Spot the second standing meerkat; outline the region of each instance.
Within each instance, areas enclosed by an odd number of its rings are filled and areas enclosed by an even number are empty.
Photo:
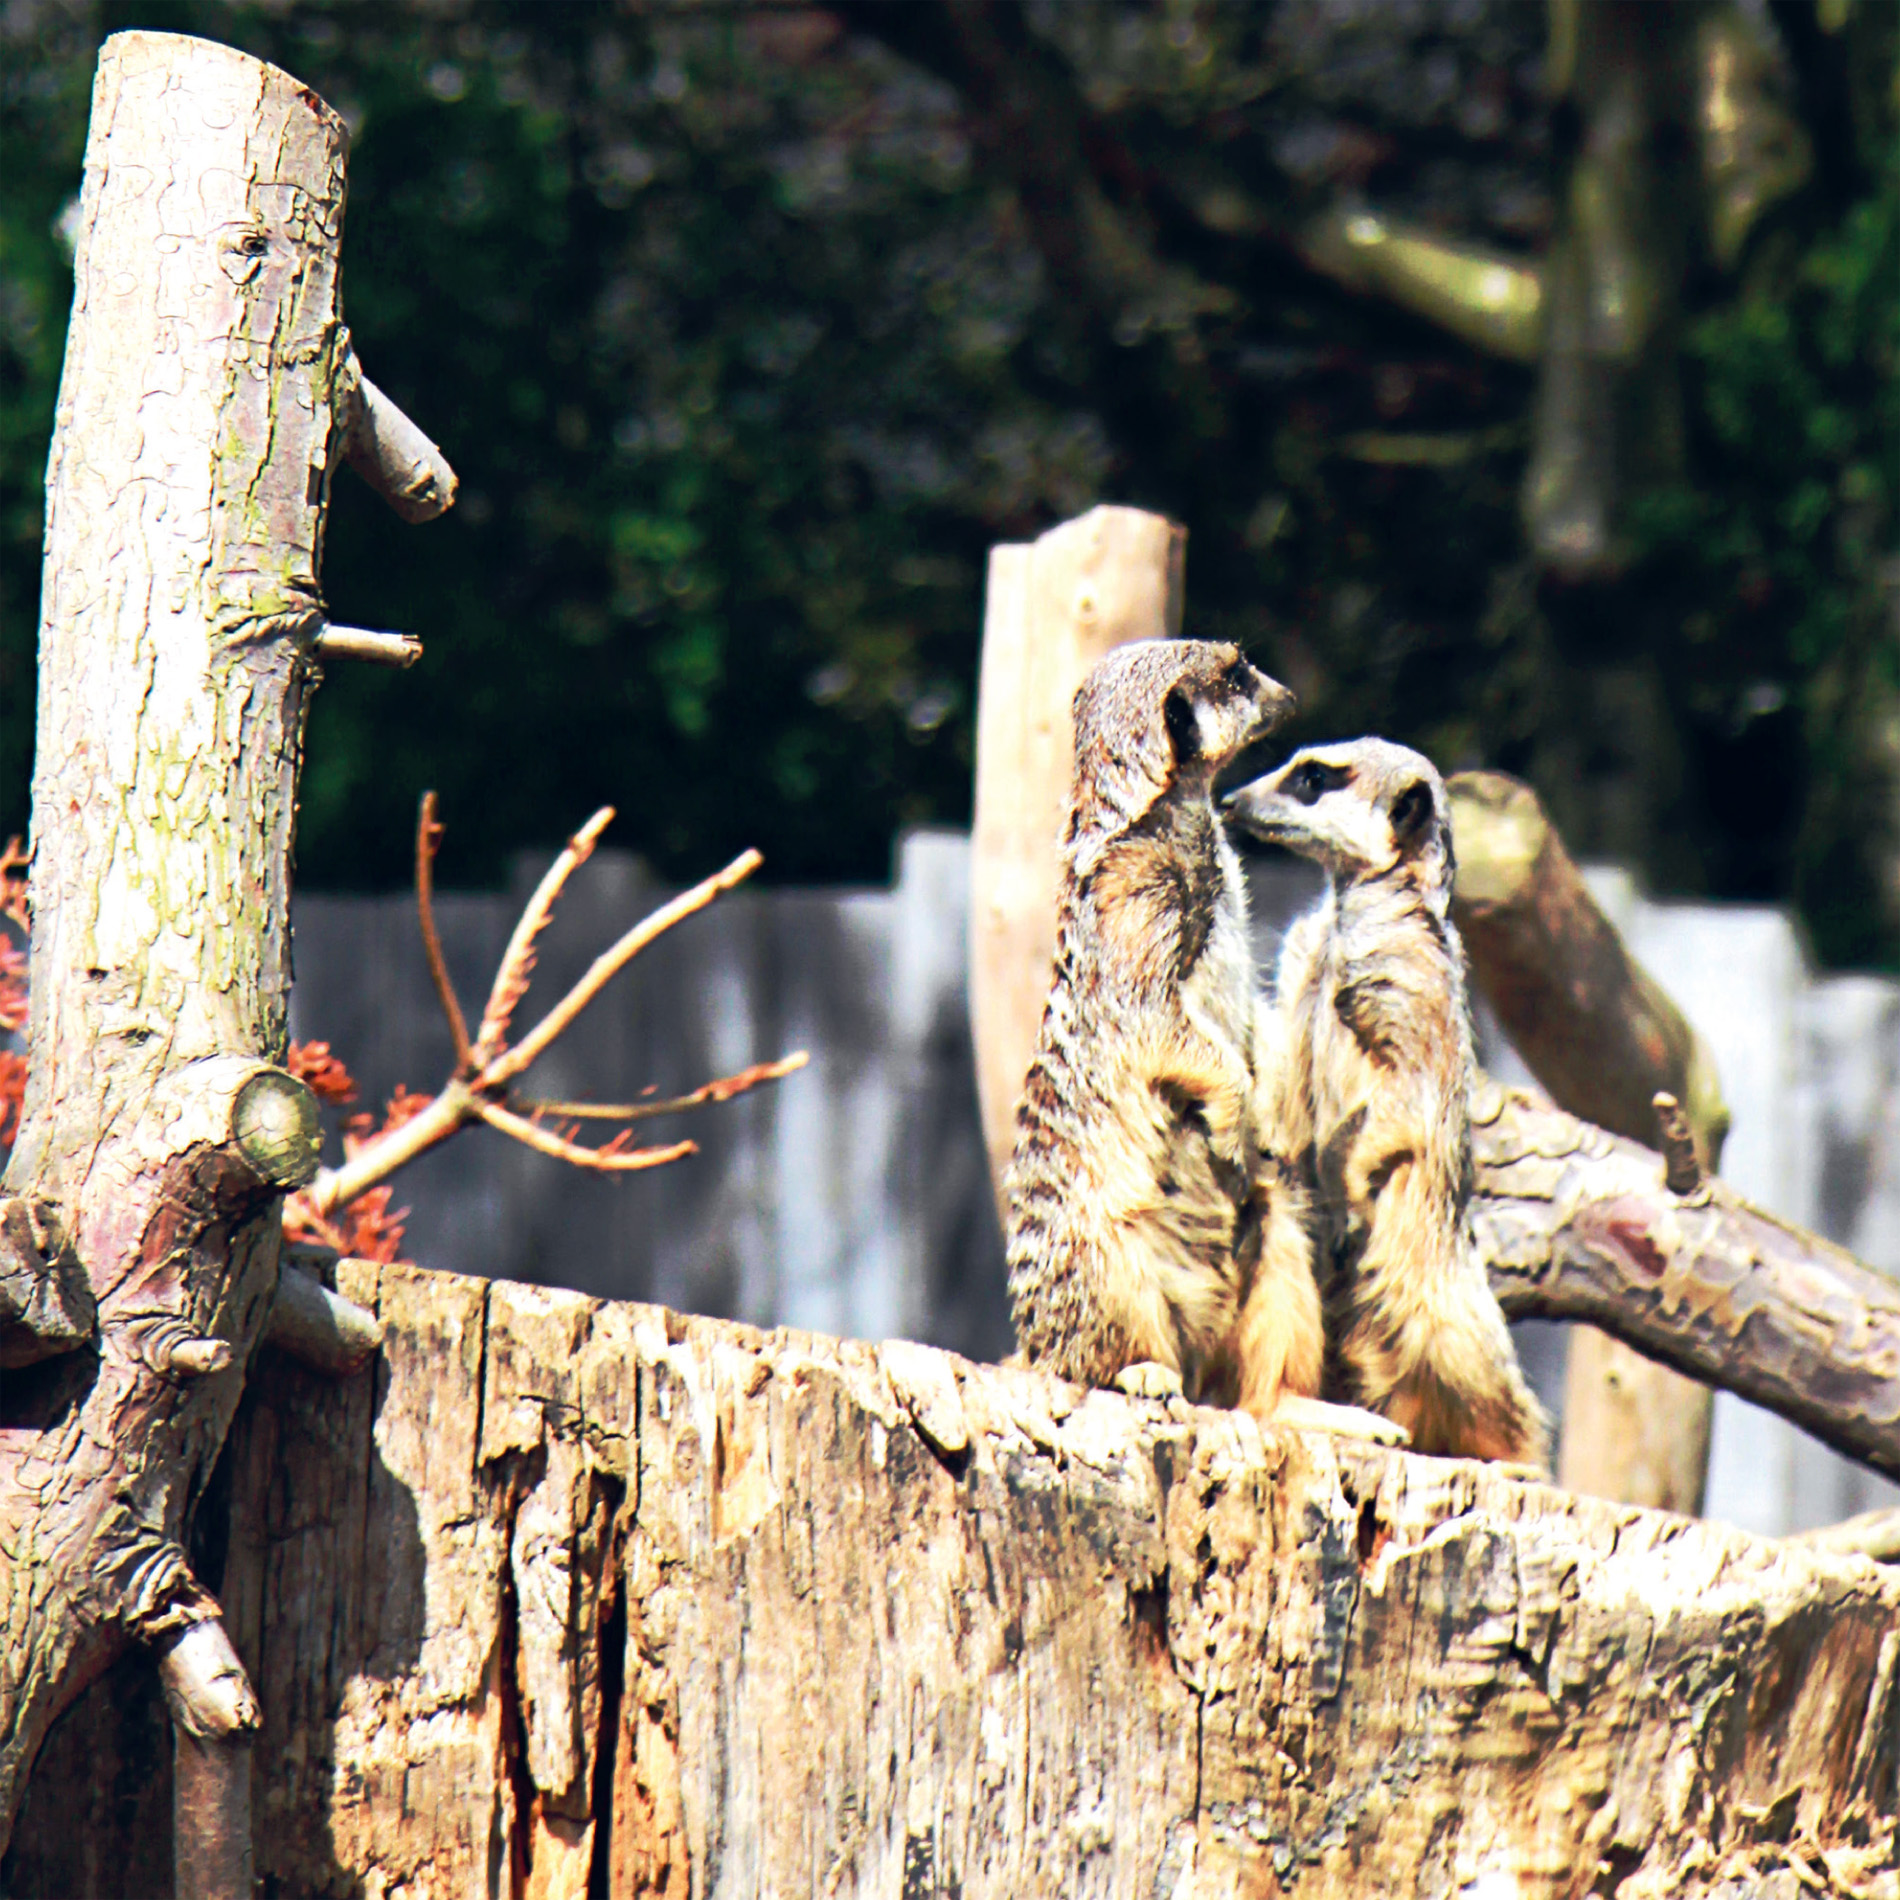
[[[1544,1465],[1547,1423],[1523,1376],[1503,1317],[1472,1245],[1467,1218],[1472,1171],[1468,1101],[1474,1063],[1462,947],[1449,914],[1455,867],[1446,794],[1440,774],[1420,753],[1372,738],[1303,750],[1277,772],[1230,795],[1225,808],[1245,830],[1317,862],[1330,874],[1327,895],[1288,932],[1276,987],[1281,1075],[1262,1079],[1280,1151],[1298,1157],[1314,1194],[1320,1270],[1340,1395],[1405,1425],[1418,1450]]]
[[[1024,1357],[1082,1383],[1106,1384],[1136,1372],[1134,1390],[1176,1380],[1191,1398],[1244,1406],[1260,1417],[1396,1438],[1384,1420],[1318,1401],[1325,1338],[1309,1243],[1291,1182],[1261,1158],[1255,1134],[1258,1007],[1241,870],[1211,801],[1215,773],[1282,716],[1292,697],[1227,644],[1166,640],[1125,644],[1098,662],[1075,697],[1074,785],[1063,838],[1054,979],[1017,1116],[1017,1142],[1005,1177],[1010,1303]]]

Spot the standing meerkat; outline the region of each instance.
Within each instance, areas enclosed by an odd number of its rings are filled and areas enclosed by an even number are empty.
[[[1519,1366],[1505,1322],[1474,1249],[1467,1219],[1472,1177],[1468,1098],[1474,1067],[1462,947],[1449,914],[1455,867],[1444,781],[1422,755],[1380,739],[1304,749],[1277,772],[1230,795],[1225,809],[1254,836],[1289,847],[1329,872],[1327,895],[1288,932],[1276,987],[1282,1074],[1263,1083],[1272,1142],[1300,1162],[1315,1195],[1319,1249],[1340,1393],[1405,1425],[1419,1450],[1543,1466],[1548,1426]]]
[[[1005,1176],[1010,1303],[1024,1359],[1075,1380],[1241,1405],[1262,1417],[1397,1438],[1385,1421],[1316,1400],[1325,1365],[1323,1321],[1307,1235],[1287,1182],[1260,1158],[1255,1128],[1257,1006],[1241,869],[1211,801],[1215,773],[1284,715],[1292,696],[1226,644],[1163,640],[1122,645],[1096,665],[1074,699],[1074,780],[1064,833],[1054,980],[1017,1116],[1017,1142]]]

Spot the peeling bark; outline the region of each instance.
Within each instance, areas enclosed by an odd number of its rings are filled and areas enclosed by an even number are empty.
[[[233,1765],[258,1719],[255,1699],[184,1548],[190,1511],[219,1452],[277,1284],[281,1194],[315,1172],[318,1122],[310,1091],[282,1069],[289,981],[289,855],[303,727],[322,612],[318,575],[329,480],[360,408],[336,281],[347,135],[337,114],[291,76],[218,45],[170,35],[125,32],[101,49],[86,157],[72,314],[48,477],[33,824],[31,1005],[26,1099],[0,1202],[0,1353],[10,1368],[0,1426],[0,1841],[46,1726],[130,1642],[154,1648],[180,1734],[201,1744],[180,1813],[204,1834],[204,1855],[180,1861],[186,1892],[238,1891],[249,1843],[236,1837],[248,1781]]]
[[[1489,1468],[1258,1428],[1242,1415],[1073,1389],[1030,1372],[593,1302],[576,1295],[347,1262],[341,1291],[379,1314],[387,1339],[378,1370],[339,1387],[282,1361],[248,1393],[232,1441],[224,1593],[266,1711],[255,1753],[259,1875],[283,1893],[738,1896],[807,1894],[1213,1896],[1685,1895],[1891,1892],[1900,1722],[1900,1579],[1876,1566],[1507,1479]],[[60,1878],[88,1850],[68,1821],[30,1806],[8,1874],[16,1900],[89,1891]]]

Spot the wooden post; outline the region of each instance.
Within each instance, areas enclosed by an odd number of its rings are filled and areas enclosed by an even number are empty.
[[[1132,640],[1179,636],[1182,617],[1186,531],[1163,518],[1131,508],[1104,505],[1047,532],[1031,545],[1000,545],[991,552],[980,675],[971,902],[970,1002],[983,1131],[994,1180],[999,1180],[1012,1146],[1014,1110],[1031,1057],[1051,981],[1058,879],[1058,838],[1072,771],[1071,699],[1090,667],[1109,649]]]
[[[1519,1053],[1556,1102],[1571,1113],[1654,1148],[1661,1145],[1655,1097],[1664,1091],[1684,1106],[1703,1169],[1716,1168],[1729,1119],[1710,1052],[1657,982],[1631,956],[1593,898],[1530,788],[1499,773],[1457,774],[1449,783],[1458,866],[1455,914],[1475,979]],[[1700,1511],[1707,1472],[1712,1398],[1710,1390],[1592,1327],[1576,1326],[1568,1344],[1559,1480],[1574,1491],[1693,1514]]]
[[[151,1648],[179,1734],[179,1888],[199,1900],[249,1893],[248,1748],[260,1711],[214,1601],[185,1556],[189,1513],[220,1449],[277,1285],[281,1195],[317,1168],[315,1100],[284,1068],[289,962],[289,857],[304,720],[325,623],[318,574],[331,473],[349,455],[412,517],[441,510],[453,495],[453,473],[358,371],[341,318],[338,273],[347,135],[339,116],[291,75],[207,41],[134,31],[102,48],[86,155],[73,305],[48,478],[34,791],[29,1072],[20,1133],[0,1193],[0,1283],[82,1284],[88,1298],[6,1303],[7,1427],[0,1435],[0,1842],[48,1723],[129,1642]]]

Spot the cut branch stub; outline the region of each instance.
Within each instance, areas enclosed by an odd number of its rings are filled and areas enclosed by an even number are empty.
[[[320,1160],[321,1128],[317,1100],[310,1089],[287,1071],[261,1068],[246,1080],[233,1100],[232,1131],[239,1153],[264,1183],[288,1191],[302,1186],[315,1176]]]
[[[326,1287],[314,1274],[285,1259],[264,1340],[316,1370],[340,1377],[355,1373],[381,1345],[383,1330],[377,1317]]]
[[[362,372],[354,353],[346,344],[342,365],[342,388],[345,405],[344,455],[349,464],[405,520],[418,524],[437,517],[454,504],[459,480],[435,443]]]
[[[422,657],[422,643],[415,635],[378,631],[326,623],[316,635],[313,645],[319,659],[358,660],[398,670],[407,669]]]
[[[0,1197],[0,1370],[17,1369],[76,1348],[94,1334],[97,1304],[77,1257],[62,1233],[56,1210],[18,1197]]]
[[[1665,1161],[1665,1183],[1672,1193],[1685,1198],[1699,1192],[1704,1184],[1705,1177],[1694,1136],[1680,1103],[1675,1096],[1665,1091],[1658,1091],[1653,1099],[1657,1121],[1658,1145]]]

